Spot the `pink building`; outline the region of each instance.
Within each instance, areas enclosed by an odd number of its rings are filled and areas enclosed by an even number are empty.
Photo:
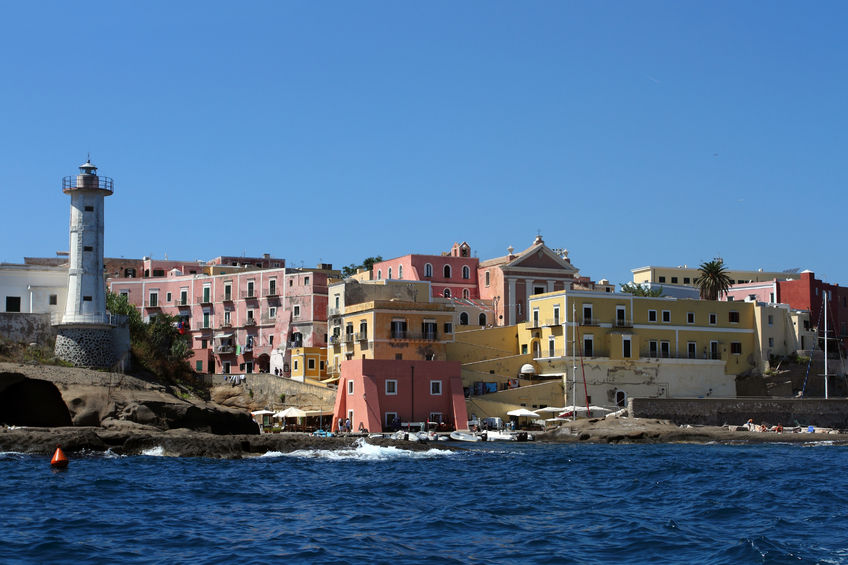
[[[466,242],[454,244],[450,252],[440,255],[407,255],[375,264],[371,272],[374,279],[398,279],[431,281],[433,297],[446,297],[457,301],[458,325],[513,325],[527,320],[527,303],[532,295],[566,289],[576,285],[583,289],[598,290],[598,285],[586,277],[578,277],[579,270],[570,263],[566,251],[552,250],[545,245],[541,236],[537,236],[530,247],[516,254],[510,246],[507,255],[483,261],[471,256],[471,249]],[[462,317],[461,300],[478,301],[479,315]],[[602,281],[603,290],[612,292],[615,287]]]
[[[468,420],[461,378],[460,362],[355,359],[341,362],[341,373],[334,411],[333,430],[338,431],[339,418],[351,420],[352,431],[358,431],[361,425],[371,432],[390,431],[394,422],[441,422],[448,429],[466,429]]]

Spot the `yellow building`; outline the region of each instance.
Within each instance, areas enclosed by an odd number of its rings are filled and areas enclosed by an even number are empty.
[[[735,376],[749,373],[756,368],[759,352],[756,347],[754,309],[753,303],[708,301],[688,299],[637,297],[632,295],[577,291],[561,291],[533,296],[529,306],[529,321],[517,328],[521,353],[529,353],[538,372],[545,375],[560,374],[566,381],[566,404],[584,405],[587,401],[583,385],[584,374],[590,404],[605,406],[624,406],[628,396],[667,397],[735,397]]]
[[[327,365],[326,360],[327,348],[319,347],[296,347],[291,349],[291,379],[303,382],[308,380],[319,381],[323,380],[327,378]]]
[[[695,281],[699,275],[698,266],[692,267],[686,265],[674,267],[648,266],[632,269],[634,283],[639,284],[645,283],[696,286]],[[733,284],[740,284],[754,282],[771,281],[775,279],[781,280],[788,279],[791,275],[785,272],[767,272],[760,269],[752,271],[748,270],[735,270],[727,269],[727,274]]]
[[[453,341],[454,307],[450,304],[432,299],[428,282],[384,280],[370,281],[349,280],[329,287],[330,313],[328,322],[329,340],[328,346],[329,372],[337,375],[342,361],[356,359],[411,360],[446,360],[445,344]]]

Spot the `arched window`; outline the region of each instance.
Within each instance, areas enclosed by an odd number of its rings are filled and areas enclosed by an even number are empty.
[[[459,323],[461,325],[468,325],[468,319],[469,321],[468,315],[466,312],[462,312],[461,314],[460,312]]]
[[[379,270],[377,272],[377,278],[378,280],[382,279],[382,272],[383,271]]]
[[[450,265],[445,265],[443,270],[444,276],[444,278],[448,279],[451,278],[451,269]]]
[[[427,277],[432,277],[433,275],[433,268],[431,264],[426,262],[424,270],[424,276]]]
[[[470,277],[470,268],[467,266],[463,266],[462,269],[462,278],[465,279],[469,279]]]
[[[403,266],[401,265],[399,265],[398,270],[398,279],[403,279]]]
[[[469,299],[470,297],[470,293],[468,289],[463,289],[462,294],[464,299]]]
[[[387,276],[388,279],[392,279],[392,269],[390,266],[387,271],[388,275]]]
[[[484,313],[480,313],[482,314],[479,314],[479,325],[482,326],[486,326],[486,321],[487,323],[486,316]]]
[[[445,288],[443,292],[443,296],[446,298],[450,298],[451,296],[451,292],[449,288]]]

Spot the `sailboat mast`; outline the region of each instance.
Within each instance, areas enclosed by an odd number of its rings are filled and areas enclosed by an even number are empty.
[[[828,399],[828,339],[827,316],[827,295],[828,291],[823,288],[824,302],[824,377],[824,385],[825,399]]]

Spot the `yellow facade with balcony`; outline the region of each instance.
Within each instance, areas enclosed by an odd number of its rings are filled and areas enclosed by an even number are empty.
[[[322,347],[296,347],[291,349],[291,378],[300,382],[313,381],[320,381],[326,379],[328,375],[327,370],[327,349]]]
[[[643,297],[629,295],[578,291],[562,291],[532,296],[529,304],[529,322],[518,327],[520,353],[530,353],[539,372],[544,374],[561,373],[567,384],[567,396],[574,397],[578,405],[586,401],[582,380],[585,373],[590,402],[607,406],[622,405],[627,396],[674,397],[708,396],[735,397],[735,377],[751,372],[757,365],[754,306],[750,303]],[[575,375],[580,386],[575,387]]]

